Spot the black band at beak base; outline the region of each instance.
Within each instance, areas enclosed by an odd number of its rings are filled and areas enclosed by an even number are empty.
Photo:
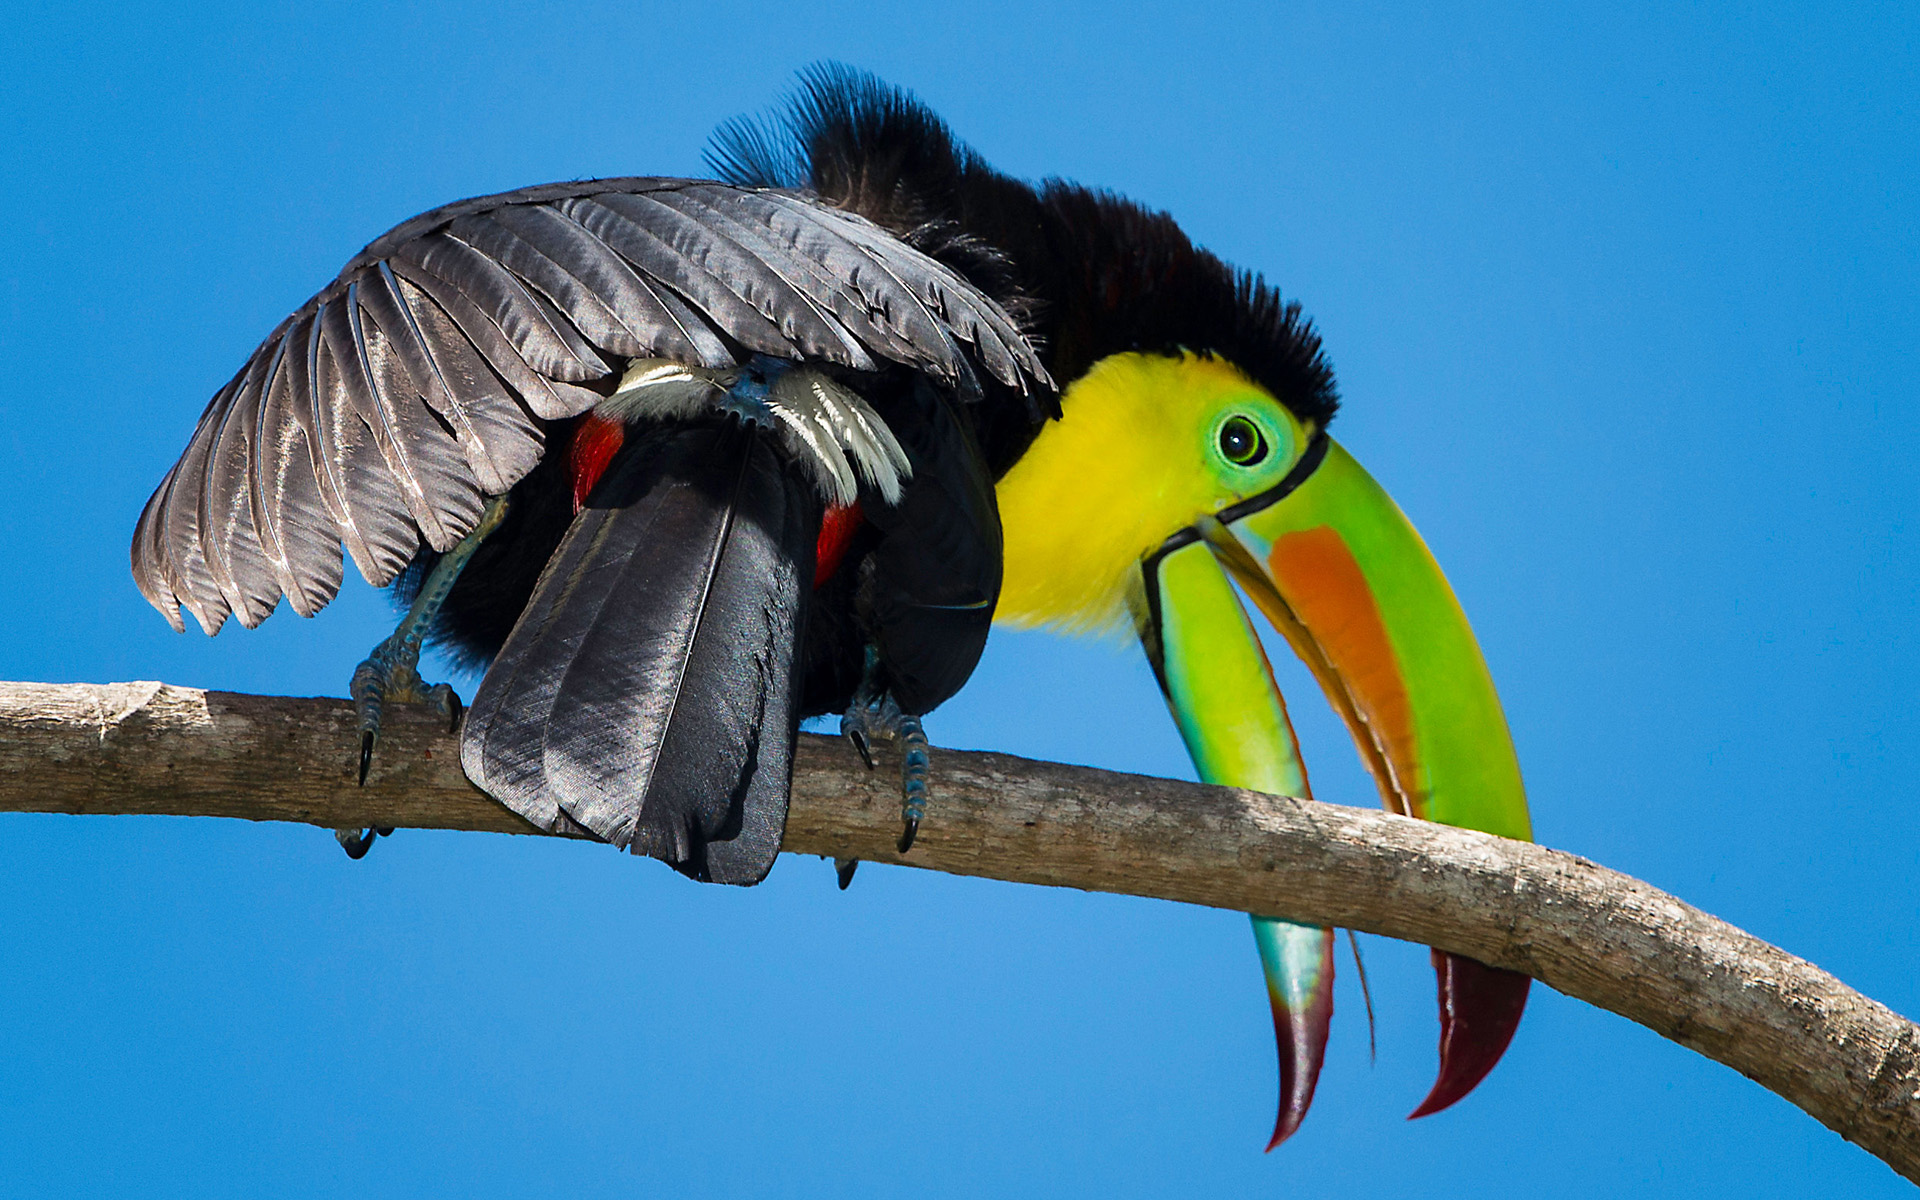
[[[1272,487],[1220,510],[1211,516],[1223,525],[1228,525],[1274,505],[1300,487],[1322,463],[1327,453],[1329,438],[1323,429],[1315,433],[1301,457],[1281,480]],[[1203,536],[1195,525],[1189,525],[1175,532],[1144,560],[1143,566],[1150,578],[1156,563],[1167,554],[1201,540]]]
[[[1181,528],[1143,559],[1141,565],[1148,613],[1146,627],[1138,631],[1150,663],[1164,693],[1166,689],[1162,659],[1161,624],[1163,617],[1157,578],[1161,562],[1171,553],[1205,539],[1196,524]],[[1316,431],[1300,459],[1274,486],[1214,513],[1211,519],[1223,525],[1242,519],[1277,503],[1299,488],[1323,462],[1328,450],[1329,439],[1325,431]]]

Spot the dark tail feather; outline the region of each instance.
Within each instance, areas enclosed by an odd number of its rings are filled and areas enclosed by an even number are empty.
[[[764,877],[777,854],[786,816],[797,715],[797,640],[804,628],[820,511],[810,487],[787,471],[770,441],[736,425],[665,427],[629,441],[577,515],[473,700],[462,734],[462,764],[474,783],[543,829],[585,832],[663,860],[697,879],[749,885]]]

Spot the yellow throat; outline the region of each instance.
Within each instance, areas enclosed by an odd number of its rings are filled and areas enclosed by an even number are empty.
[[[1102,359],[1065,391],[1060,420],[1049,423],[996,488],[1004,535],[1004,578],[995,620],[1020,628],[1044,627],[1072,633],[1130,633],[1129,594],[1138,579],[1137,563],[1179,528],[1276,483],[1305,449],[1310,433],[1281,403],[1226,360],[1187,353],[1179,357],[1126,353]],[[1250,465],[1231,462],[1222,451],[1222,431],[1235,420],[1251,422],[1265,442],[1266,455]]]

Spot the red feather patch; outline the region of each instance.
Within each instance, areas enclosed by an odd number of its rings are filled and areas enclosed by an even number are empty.
[[[574,511],[578,513],[600,478],[624,443],[625,423],[589,413],[581,418],[574,427],[567,453],[568,472],[572,485]],[[829,507],[824,514],[816,546],[816,569],[813,584],[815,590],[832,578],[841,564],[852,540],[865,520],[858,502],[851,505]]]
[[[589,413],[576,424],[568,450],[568,472],[572,481],[573,505],[576,514],[581,510],[586,499],[624,442],[625,424]]]
[[[824,514],[816,548],[816,569],[813,586],[816,590],[832,577],[840,566],[853,537],[864,521],[860,505],[856,502],[850,505],[829,507]]]

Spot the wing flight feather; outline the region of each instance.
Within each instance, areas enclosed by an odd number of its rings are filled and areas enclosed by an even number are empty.
[[[252,441],[270,357],[256,353],[245,368],[242,384],[227,407],[212,446],[206,485],[201,492],[201,547],[224,600],[246,627],[254,627],[274,610],[281,593],[260,544],[252,518],[251,477]]]
[[[253,487],[255,529],[272,572],[296,613],[312,617],[338,592],[343,570],[340,537],[316,471],[316,459],[310,438],[311,422],[301,420],[307,400],[296,388],[295,377],[303,378],[305,329],[297,322],[273,341],[272,361],[254,440]]]
[[[132,546],[132,569],[143,594],[179,629],[184,608],[211,634],[232,614],[251,627],[272,612],[283,594],[301,615],[313,615],[338,592],[345,553],[376,586],[390,582],[425,545],[445,551],[474,527],[487,496],[506,492],[540,459],[548,422],[574,416],[602,400],[629,359],[658,356],[714,370],[734,367],[753,354],[820,361],[863,372],[899,363],[971,393],[976,370],[1024,393],[1053,387],[1033,351],[1004,311],[949,270],[864,220],[802,195],[681,179],[627,178],[556,184],[459,202],[411,219],[372,243],[333,282],[277,328],[205,409],[183,455],[145,506]]]

